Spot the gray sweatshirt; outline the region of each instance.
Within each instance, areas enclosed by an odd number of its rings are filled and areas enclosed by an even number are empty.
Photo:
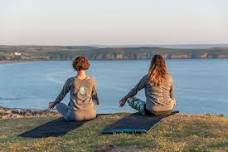
[[[77,120],[86,119],[90,119],[96,117],[96,108],[95,104],[99,104],[99,100],[97,95],[96,86],[95,80],[89,77],[83,80],[78,79],[74,77],[70,77],[65,83],[60,93],[57,97],[54,102],[56,104],[60,103],[68,92],[70,92],[70,100],[69,104],[68,104],[74,115]]]
[[[121,99],[126,101],[127,99],[136,95],[141,89],[145,89],[146,103],[146,109],[152,112],[168,111],[173,109],[176,104],[176,101],[173,92],[173,80],[171,75],[167,75],[167,78],[165,82],[164,82],[159,86],[154,86],[150,84],[148,79],[148,75],[145,75],[138,83],[133,89],[131,89],[129,93],[123,98]]]

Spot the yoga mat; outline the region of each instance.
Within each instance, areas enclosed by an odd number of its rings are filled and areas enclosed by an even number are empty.
[[[138,113],[131,114],[128,116],[123,118],[108,126],[102,131],[102,134],[106,134],[123,133],[146,133],[154,126],[162,120],[162,119],[174,114],[179,113],[179,111],[175,111],[171,113],[166,115],[158,116],[145,116],[141,115]]]

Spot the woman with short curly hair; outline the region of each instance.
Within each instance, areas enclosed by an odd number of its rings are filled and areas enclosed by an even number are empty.
[[[52,108],[56,107],[57,111],[63,115],[64,119],[68,121],[75,120],[87,120],[92,119],[96,117],[96,104],[99,104],[99,100],[97,95],[96,86],[95,80],[90,77],[86,75],[86,70],[88,70],[90,66],[90,64],[87,58],[83,56],[78,56],[80,57],[75,58],[72,64],[73,68],[77,71],[76,76],[69,78],[65,83],[60,93],[57,97],[54,102],[50,102],[49,105],[49,109],[54,109]],[[63,104],[65,103],[60,103],[68,92],[70,92],[70,101],[68,105]]]

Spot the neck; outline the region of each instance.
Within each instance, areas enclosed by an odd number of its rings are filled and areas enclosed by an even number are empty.
[[[87,76],[85,70],[79,70],[81,71],[77,71],[77,77],[78,79],[82,79],[82,80],[86,78]]]

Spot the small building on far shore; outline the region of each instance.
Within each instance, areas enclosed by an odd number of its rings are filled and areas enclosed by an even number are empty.
[[[9,56],[10,60],[16,60],[21,59],[22,53],[20,52],[11,52]]]
[[[19,52],[14,52],[14,55],[17,56],[21,56],[23,54]]]

